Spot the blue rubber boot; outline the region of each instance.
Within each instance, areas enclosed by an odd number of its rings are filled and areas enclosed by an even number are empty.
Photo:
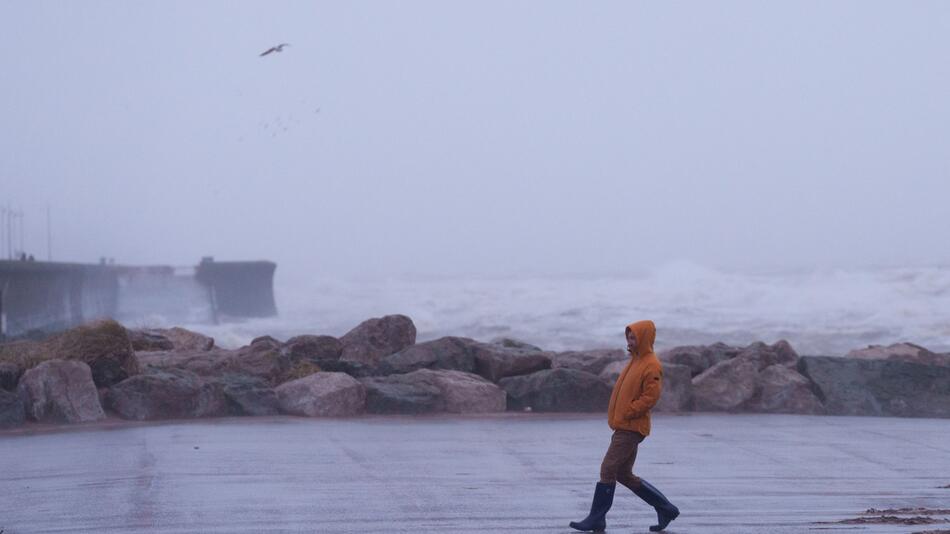
[[[585,519],[579,522],[570,522],[570,526],[576,530],[600,532],[605,530],[606,526],[605,517],[611,506],[613,501],[615,486],[614,484],[599,483],[596,485],[590,513]]]
[[[657,513],[658,520],[658,524],[649,527],[650,532],[658,532],[664,530],[670,522],[677,518],[680,514],[679,509],[675,506],[657,489],[645,480],[640,479],[640,484],[638,488],[633,490],[635,494],[648,504],[654,507]]]

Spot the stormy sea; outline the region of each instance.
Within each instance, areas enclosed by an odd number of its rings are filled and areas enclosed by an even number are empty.
[[[911,341],[935,351],[950,351],[950,267],[815,270],[810,272],[732,273],[681,262],[664,265],[644,274],[600,276],[571,275],[536,277],[503,276],[431,277],[410,276],[333,278],[284,275],[279,268],[274,285],[279,313],[278,317],[212,325],[201,323],[180,325],[214,336],[221,347],[237,347],[262,334],[284,339],[302,333],[340,335],[367,318],[396,313],[409,315],[417,325],[419,342],[452,334],[486,341],[499,337],[513,337],[553,351],[622,346],[623,326],[636,319],[651,318],[658,326],[657,349],[719,341],[735,344],[786,339],[802,354],[840,355],[868,345]],[[139,322],[141,326],[171,326],[175,321],[155,314]]]

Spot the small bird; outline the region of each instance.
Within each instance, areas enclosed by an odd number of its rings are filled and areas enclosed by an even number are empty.
[[[291,46],[287,43],[282,43],[272,47],[260,54],[259,56],[262,57],[275,52],[282,52],[285,46]]]

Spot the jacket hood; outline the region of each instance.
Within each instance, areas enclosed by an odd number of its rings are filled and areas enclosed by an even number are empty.
[[[653,352],[653,346],[656,335],[656,328],[654,323],[649,320],[642,320],[630,324],[625,328],[625,333],[632,331],[635,335],[637,339],[637,356],[644,356]]]

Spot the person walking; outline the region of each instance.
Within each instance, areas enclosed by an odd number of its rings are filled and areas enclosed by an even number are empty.
[[[625,486],[641,499],[655,508],[659,522],[649,528],[651,532],[661,531],[681,513],[661,492],[648,482],[634,475],[632,471],[639,444],[649,435],[651,427],[650,412],[660,398],[662,386],[662,366],[653,349],[657,329],[651,320],[634,322],[627,326],[625,332],[630,360],[620,374],[614,386],[608,408],[608,424],[614,432],[601,466],[600,480],[596,485],[589,515],[581,521],[569,523],[572,528],[582,531],[603,531],[606,527],[605,517],[612,505],[617,481]]]

